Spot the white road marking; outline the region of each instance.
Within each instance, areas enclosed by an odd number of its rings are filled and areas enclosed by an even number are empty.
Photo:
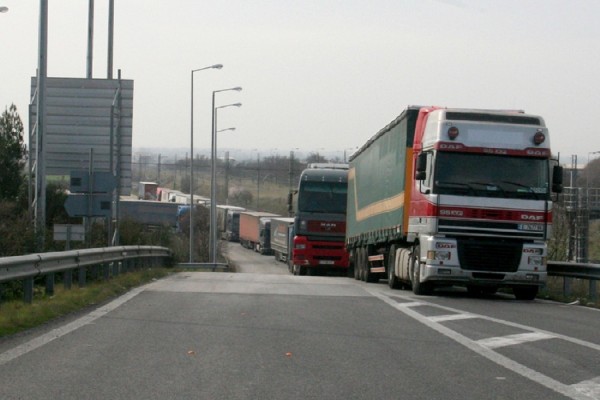
[[[367,292],[391,306],[436,331],[444,335],[472,351],[509,370],[535,382],[543,386],[574,400],[582,400],[599,399],[591,392],[585,392],[578,386],[570,385],[566,385],[552,378],[532,369],[496,352],[461,334],[446,327],[415,311],[409,307],[404,306],[384,294],[366,286],[362,286]],[[454,310],[431,303],[428,305],[460,313],[460,310]],[[526,327],[527,330],[531,330],[531,327]],[[405,299],[410,300],[407,296]]]
[[[555,338],[555,336],[539,332],[529,332],[531,333],[526,333],[510,335],[498,337],[493,337],[479,340],[476,342],[488,348],[496,348],[508,346],[516,345],[524,343]]]
[[[471,314],[463,313],[461,314],[452,314],[435,316],[429,317],[430,320],[434,322],[440,322],[458,320],[471,319],[475,318],[479,318],[479,316]]]
[[[426,304],[419,302],[407,302],[405,303],[397,303],[399,307],[414,307],[423,306]]]
[[[68,324],[49,332],[0,354],[0,366],[27,353],[36,349],[77,329],[90,323],[112,311],[126,302],[133,298],[146,289],[147,285],[141,287],[135,288],[104,306],[99,308],[80,318]]]
[[[588,395],[595,399],[600,399],[600,376],[591,380],[581,382],[577,384],[571,386],[580,392]]]

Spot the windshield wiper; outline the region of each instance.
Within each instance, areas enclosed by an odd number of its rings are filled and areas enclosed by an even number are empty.
[[[438,181],[437,183],[436,181],[436,186],[449,188],[455,186],[461,187],[473,192],[474,193],[476,193],[476,191],[470,184],[462,182],[444,181]]]
[[[506,194],[504,189],[500,186],[494,183],[488,182],[469,182],[470,184],[477,185],[486,186],[490,188],[496,188],[492,190],[487,190],[490,191],[494,191],[497,189],[504,195]]]
[[[525,185],[517,182],[507,181],[502,181],[500,182],[524,188],[528,190],[528,192],[533,194],[536,200],[539,200],[538,193],[535,192],[531,186]]]

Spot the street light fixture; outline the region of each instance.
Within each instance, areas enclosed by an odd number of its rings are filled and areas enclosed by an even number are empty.
[[[210,248],[209,246],[210,263],[216,263],[217,259],[217,238],[216,215],[216,160],[217,156],[216,117],[216,110],[219,108],[223,108],[233,106],[240,107],[241,103],[230,104],[222,106],[215,107],[215,97],[216,93],[227,91],[241,91],[242,87],[235,87],[231,88],[212,91],[212,124],[211,133],[212,137],[211,156],[211,187],[210,210],[210,217],[209,238]]]
[[[0,6],[0,13],[5,13],[9,11],[9,8],[5,6]]]
[[[211,69],[220,69],[224,66],[221,64],[215,64],[210,66],[191,70],[191,108],[190,139],[190,195],[189,226],[189,263],[193,263],[193,226],[194,228],[193,219],[193,213],[194,203],[193,199],[194,189],[194,184],[193,173],[194,169],[193,165],[194,157],[193,129],[194,125],[194,107],[193,103],[194,97],[194,73],[202,70]]]

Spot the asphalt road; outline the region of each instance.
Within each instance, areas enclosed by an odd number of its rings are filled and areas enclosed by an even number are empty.
[[[235,243],[222,241],[220,249],[226,256],[229,262],[229,264],[233,266],[235,271],[241,273],[277,274],[288,274],[287,264],[275,260],[274,256],[262,255],[258,253],[242,247],[239,243]]]
[[[600,313],[596,310],[544,301],[521,302],[504,295],[476,298],[458,290],[426,297],[389,289],[385,283],[368,284],[347,278],[290,275],[285,264],[271,266],[269,258],[243,249],[234,249],[242,272],[247,266],[256,273],[183,272],[138,289],[95,310],[0,342],[0,399],[361,399],[600,399]],[[277,272],[260,272],[274,267]]]

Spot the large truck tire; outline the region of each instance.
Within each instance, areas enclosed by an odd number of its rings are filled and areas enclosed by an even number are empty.
[[[364,252],[362,247],[360,247],[356,249],[356,259],[357,257],[356,267],[358,270],[358,280],[363,281],[364,281],[364,265],[363,254]]]
[[[355,262],[353,250],[350,250],[348,256],[348,267],[346,272],[346,276],[349,278],[355,277]],[[343,277],[343,272],[341,274]]]
[[[353,265],[353,276],[355,280],[360,280],[360,269],[357,249],[353,249],[352,248],[350,257],[351,257]]]
[[[302,275],[306,275],[306,271],[307,271],[306,267],[299,265],[293,265],[293,275],[298,275],[296,276]]]
[[[538,286],[519,286],[513,288],[513,292],[517,300],[531,300],[535,299],[538,293]]]
[[[390,248],[386,266],[388,278],[388,286],[392,289],[399,289],[401,285],[399,280],[395,273],[395,264],[396,248],[394,244]]]
[[[412,277],[412,289],[414,294],[419,295],[430,295],[432,292],[432,288],[431,284],[427,283],[420,282],[420,271],[421,267],[420,258],[420,248],[418,245],[413,248],[411,279]]]

